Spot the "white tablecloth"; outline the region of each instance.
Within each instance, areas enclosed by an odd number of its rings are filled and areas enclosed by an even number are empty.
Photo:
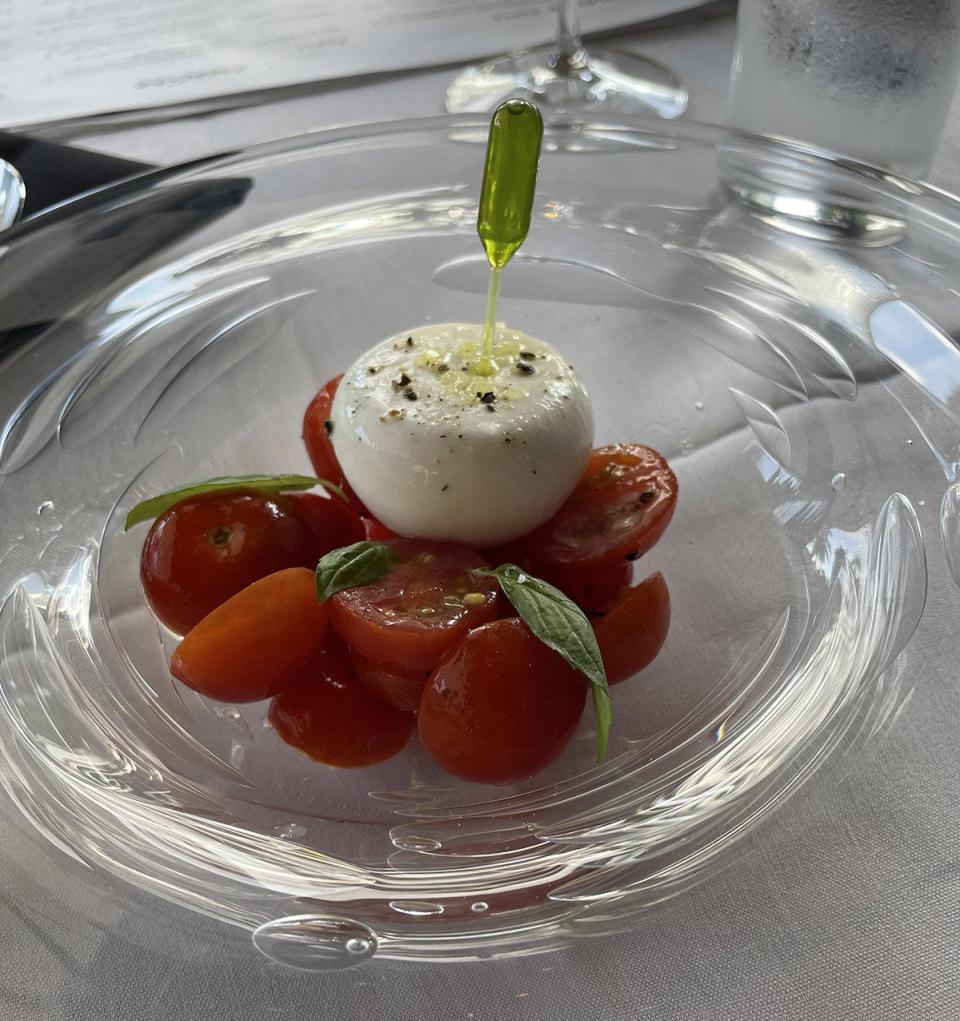
[[[246,938],[188,913],[131,893],[131,887],[81,867],[28,833],[12,805],[0,799],[0,1020],[5,1021],[202,1021],[443,1019],[671,1019],[725,1021],[951,1021],[960,1016],[960,812],[960,700],[956,678],[956,622],[944,621],[942,645],[911,650],[904,665],[915,693],[889,733],[832,762],[746,841],[726,871],[638,919],[634,932],[581,943],[567,951],[539,958],[438,967],[383,964],[328,976],[292,972],[269,964],[253,952]],[[431,71],[378,82],[301,89],[256,105],[151,124],[114,124],[73,133],[73,142],[158,164],[346,121],[383,120],[438,113],[450,71]],[[691,116],[703,120],[721,119],[734,34],[730,19],[632,37],[620,44],[649,53],[680,72],[691,89]],[[955,110],[931,179],[959,191],[960,113]]]

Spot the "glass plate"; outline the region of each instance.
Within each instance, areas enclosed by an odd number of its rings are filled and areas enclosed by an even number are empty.
[[[457,783],[436,768],[415,741],[392,761],[364,770],[327,769],[285,746],[265,724],[266,705],[219,706],[172,682],[166,665],[173,641],[146,609],[136,573],[143,528],[123,533],[124,513],[142,497],[212,475],[309,470],[299,420],[315,389],[380,338],[420,323],[481,317],[487,273],[474,227],[487,122],[462,117],[329,131],[203,161],[84,197],[5,234],[0,282],[0,530],[0,777],[26,816],[62,850],[145,889],[247,930],[268,957],[303,968],[334,969],[377,958],[446,960],[538,952],[628,924],[645,905],[680,892],[729,859],[725,852],[847,738],[893,717],[900,697],[894,664],[924,610],[927,556],[960,570],[960,489],[957,485],[960,356],[952,339],[957,327],[958,207],[948,195],[788,148],[753,142],[752,157],[865,193],[907,226],[899,242],[875,247],[795,236],[730,202],[718,184],[718,146],[739,144],[711,126],[599,122],[548,129],[531,238],[505,275],[502,315],[512,325],[557,344],[579,369],[595,401],[598,443],[634,439],[659,448],[680,477],[679,509],[664,539],[638,565],[639,577],[662,570],[672,593],[672,626],[654,665],[615,689],[611,757],[597,767],[590,711],[569,750],[541,776],[507,789]]]

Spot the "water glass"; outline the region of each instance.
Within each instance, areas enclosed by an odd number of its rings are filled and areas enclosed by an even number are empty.
[[[729,124],[744,131],[802,142],[908,178],[920,177],[930,169],[954,91],[960,53],[960,0],[741,0],[738,15],[738,41],[729,94]],[[783,191],[784,182],[750,181],[750,173],[740,174],[739,189],[746,188],[748,201],[765,203]],[[731,177],[735,193],[738,188],[736,172]]]

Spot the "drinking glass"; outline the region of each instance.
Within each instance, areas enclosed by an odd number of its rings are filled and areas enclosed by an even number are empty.
[[[486,112],[511,95],[532,99],[542,107],[568,113],[598,110],[628,114],[653,112],[664,118],[676,118],[686,110],[688,98],[687,90],[670,70],[647,58],[606,51],[587,51],[581,38],[579,0],[560,0],[558,7],[558,38],[552,45],[509,54],[483,64],[467,67],[453,82],[446,93],[446,109],[452,112]]]
[[[960,0],[754,0],[739,5],[737,49],[733,66],[729,98],[729,124],[745,131],[799,142],[851,158],[897,176],[922,177],[931,166],[954,91],[960,52]],[[882,236],[884,224],[851,214],[863,211],[856,196],[818,196],[805,193],[802,174],[772,178],[749,159],[735,155],[727,161],[727,187],[745,201],[762,209],[841,228],[855,235],[861,227]]]

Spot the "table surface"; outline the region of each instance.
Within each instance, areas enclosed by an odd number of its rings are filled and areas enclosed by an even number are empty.
[[[900,663],[914,695],[883,739],[859,743],[851,753],[832,761],[743,843],[724,872],[638,918],[633,932],[580,943],[560,953],[536,958],[435,967],[385,964],[322,977],[275,967],[253,953],[245,935],[131,892],[131,888],[73,862],[31,834],[12,805],[0,796],[0,1017],[5,1021],[238,1021],[313,1017],[463,1019],[510,1018],[699,1019],[749,1021],[818,1019],[946,1021],[960,1016],[960,868],[959,757],[960,708],[948,626],[939,648],[912,649]],[[436,114],[452,69],[271,94],[244,108],[207,111],[154,123],[121,120],[57,131],[64,140],[134,159],[165,163],[333,124]],[[679,72],[690,88],[692,118],[721,120],[735,29],[729,18],[622,38],[616,45],[653,55]],[[956,104],[930,180],[959,192],[960,110]]]

